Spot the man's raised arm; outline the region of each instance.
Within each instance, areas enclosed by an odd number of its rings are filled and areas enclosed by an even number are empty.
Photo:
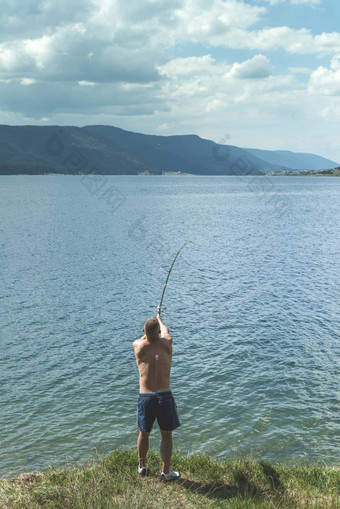
[[[157,318],[159,322],[161,331],[161,336],[165,338],[166,339],[171,341],[172,339],[171,335],[170,335],[168,327],[164,324],[162,320],[160,315],[160,311],[158,310],[157,314]]]

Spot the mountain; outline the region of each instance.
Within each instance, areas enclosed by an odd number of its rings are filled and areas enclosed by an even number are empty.
[[[289,151],[272,151],[256,149],[243,149],[250,154],[260,158],[270,164],[274,164],[280,166],[281,169],[306,170],[320,170],[328,168],[333,168],[339,164],[323,157],[317,155],[306,153],[296,153]]]
[[[267,169],[272,169],[277,166],[268,163],[246,152],[241,148],[233,146],[221,146],[210,140],[203,139],[196,135],[182,135],[168,136],[148,135],[126,131],[113,126],[87,126],[82,129],[110,142],[113,142],[126,150],[130,150],[135,156],[150,165],[155,165],[162,171],[178,171],[195,174],[206,175],[261,174]]]
[[[203,139],[196,135],[161,136],[136,133],[110,126],[86,126],[81,128],[69,126],[12,126],[0,125],[0,174],[35,174],[56,173],[81,174],[85,173],[106,174],[130,174],[147,173],[159,175],[167,171],[189,173],[200,175],[257,175],[292,168],[288,162],[297,160],[302,166],[316,157],[325,161],[324,167],[335,167],[336,163],[308,154],[295,154],[288,152],[274,152],[251,149],[244,149],[229,145],[219,145],[210,140]]]
[[[52,172],[57,173],[94,173],[115,174],[119,173],[134,174],[148,169],[143,161],[139,160],[132,154],[113,143],[109,143],[83,129],[76,127],[42,126],[0,126],[0,174],[14,174],[18,173],[37,174]]]
[[[183,172],[204,175],[253,174],[262,174],[267,167],[271,170],[272,166],[237,147],[221,147],[213,142],[194,135],[178,136],[157,136],[134,133],[110,126],[63,127],[55,126],[0,126],[0,174],[11,174],[24,173],[28,174],[61,173],[137,174],[144,172],[161,175],[163,171]]]

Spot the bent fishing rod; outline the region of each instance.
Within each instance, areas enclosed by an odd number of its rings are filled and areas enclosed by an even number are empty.
[[[161,308],[165,292],[169,278],[171,272],[175,262],[179,254],[186,244],[186,242],[179,250],[176,254],[174,259],[170,267],[166,280],[164,285],[162,294],[159,306],[157,308],[157,313],[159,313],[161,312]]]

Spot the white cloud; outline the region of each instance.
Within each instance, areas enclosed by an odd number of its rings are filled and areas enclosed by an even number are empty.
[[[257,0],[259,1],[266,2],[270,4],[271,5],[276,5],[282,3],[289,3],[297,5],[301,4],[305,4],[313,7],[314,6],[319,5],[321,2],[321,0]]]
[[[162,131],[164,132],[169,131],[174,128],[174,125],[166,123],[164,123],[162,124],[158,126],[157,125],[157,130]]]
[[[80,80],[82,81],[78,81],[78,84],[81,86],[93,87],[97,85],[97,83],[88,81]]]
[[[195,132],[218,139],[229,130],[234,144],[240,143],[247,133],[251,136],[260,118],[263,126],[258,135],[266,133],[271,136],[288,128],[287,141],[295,142],[305,120],[304,132],[318,120],[332,122],[332,132],[336,132],[335,106],[339,92],[340,32],[322,32],[322,22],[319,31],[308,29],[308,17],[301,20],[301,29],[294,28],[285,15],[286,27],[272,21],[270,4],[301,4],[317,8],[318,0],[238,0],[134,0],[125,3],[119,0],[6,0],[0,11],[0,105],[1,121],[33,119],[38,122],[48,118],[50,123],[116,123],[128,129],[155,132]],[[315,58],[326,56],[332,61],[328,64]],[[281,62],[277,56],[276,52],[286,52]]]
[[[338,54],[334,56],[331,61],[331,68],[335,71],[340,70],[340,54]]]
[[[311,68],[305,67],[289,67],[288,70],[290,73],[297,74],[311,74],[312,70]]]
[[[201,74],[208,71],[214,64],[214,60],[209,53],[208,55],[197,57],[176,58],[168,62],[164,65],[159,68],[161,74],[169,77],[182,76],[192,76],[197,74]]]
[[[340,103],[335,103],[337,104],[330,104],[324,107],[320,110],[320,117],[326,120],[338,120],[340,117]],[[340,163],[340,158],[339,161]]]
[[[312,5],[317,5],[321,4],[322,0],[290,0],[292,4],[308,4],[314,6]]]
[[[238,29],[232,30],[223,36],[214,37],[209,42],[214,45],[227,47],[233,49],[242,49],[266,51],[285,50],[287,53],[305,55],[310,54],[320,54],[318,55],[330,54],[340,51],[340,32],[327,33],[323,33],[313,36],[310,30],[305,28],[298,30],[283,26],[257,30],[240,30]]]
[[[264,8],[250,5],[236,0],[230,0],[226,2],[222,0],[212,0],[208,2],[204,0],[187,0],[182,3],[181,8],[176,11],[176,16],[178,20],[177,33],[178,38],[182,33],[184,38],[188,36],[194,40],[202,40],[202,38],[218,37],[224,34],[229,30],[236,28],[245,29],[257,23],[265,12]]]
[[[21,39],[29,39],[38,38],[47,33],[51,33],[56,27],[68,24],[74,24],[86,22],[93,12],[94,6],[93,0],[57,0],[8,0],[1,3],[0,20],[1,32],[2,38],[8,40],[18,40],[18,33]]]
[[[340,54],[333,57],[329,69],[323,66],[319,66],[310,76],[309,85],[308,89],[311,94],[320,94],[328,96],[340,96]]]
[[[299,89],[300,83],[292,76],[272,76],[273,68],[268,58],[263,55],[256,55],[252,58],[242,62],[236,62],[231,65],[224,62],[216,62],[209,54],[202,57],[193,57],[174,59],[160,68],[161,74],[166,75],[167,80],[161,83],[161,89],[159,93],[173,110],[178,113],[184,100],[186,114],[198,116],[203,112],[210,113],[217,111],[227,111],[236,104],[251,104],[255,99],[262,100],[268,105],[271,101],[275,102],[279,96],[287,96],[294,88]]]
[[[79,114],[94,115],[100,115],[104,112],[111,115],[140,115],[152,115],[156,110],[163,111],[169,107],[163,99],[159,98],[157,84],[151,89],[142,88],[138,90],[122,90],[119,84],[113,84],[109,83],[99,84],[95,87],[89,86],[81,86],[77,83],[61,82],[37,82],[31,86],[22,86],[22,80],[17,79],[8,83],[0,81],[0,111],[11,111],[15,113],[22,113],[26,118],[37,119],[44,117],[51,117],[64,113],[75,115]]]
[[[30,39],[0,44],[0,77],[6,78],[29,72],[36,78],[42,80],[105,82],[129,81],[134,82],[147,82],[159,79],[158,73],[155,67],[154,59],[150,54],[147,46],[138,49],[119,47],[113,43],[105,43],[88,37],[86,32],[77,24],[60,27],[51,35],[45,35],[37,39]]]
[[[259,54],[250,59],[230,65],[225,62],[216,62],[209,53],[208,55],[197,57],[176,58],[159,67],[160,74],[174,80],[182,79],[182,81],[190,81],[202,84],[202,82],[208,82],[212,79],[219,79],[224,81],[232,79],[255,79],[266,78],[272,73],[274,69],[269,60],[266,56]]]
[[[26,86],[32,85],[33,84],[37,82],[33,79],[29,78],[23,78],[21,81],[21,85]]]
[[[264,52],[278,50],[284,50],[292,54],[330,54],[340,51],[340,32],[315,34],[305,28],[297,30],[287,26],[269,27],[256,30],[251,28],[261,20],[266,11],[265,7],[251,5],[237,0],[175,0],[170,3],[164,0],[143,0],[138,3],[133,1],[123,3],[118,0],[77,0],[71,4],[65,0],[54,2],[50,0],[38,1],[28,0],[22,3],[15,2],[15,11],[12,4],[6,3],[1,18],[5,32],[8,22],[11,27],[11,37],[0,45],[0,79],[10,79],[24,76],[31,79],[51,81],[147,83],[161,79],[157,69],[167,61],[164,50],[175,48],[177,44],[196,43],[211,46]],[[179,72],[190,74],[195,71],[194,65],[206,66],[207,62],[196,60],[204,57],[193,57],[192,62],[186,62],[189,68],[180,70],[180,60],[176,64]],[[38,29],[28,37],[28,29],[23,27],[31,24]]]
[[[213,112],[224,108],[225,105],[222,99],[218,99],[214,98],[212,100],[207,102],[206,107],[205,109],[207,113]]]
[[[32,70],[35,66],[35,62],[33,57],[28,54],[21,42],[18,42],[10,45],[5,43],[0,44],[0,76],[6,79],[10,76],[15,76],[17,72],[23,72]]]
[[[269,59],[265,56],[260,54],[241,63],[236,63],[232,65],[231,71],[231,75],[237,78],[242,79],[259,79],[267,77],[271,75],[274,69],[271,65]]]
[[[45,65],[50,62],[53,57],[55,51],[54,46],[54,37],[45,35],[39,39],[29,39],[23,41],[23,50],[35,61],[36,69],[44,69]]]

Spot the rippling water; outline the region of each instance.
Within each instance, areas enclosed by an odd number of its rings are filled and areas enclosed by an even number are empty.
[[[0,178],[0,257],[2,272],[0,284],[1,321],[0,406],[0,476],[81,460],[121,447],[134,447],[136,438],[135,412],[138,389],[138,375],[131,343],[140,336],[145,319],[156,311],[168,269],[177,250],[187,241],[173,270],[165,296],[163,317],[174,337],[172,388],[176,398],[182,425],[175,433],[176,446],[185,451],[202,451],[222,456],[249,454],[273,461],[285,459],[296,461],[307,458],[336,463],[339,456],[339,333],[340,269],[339,264],[340,178],[243,177],[108,177],[99,181],[79,176],[17,176]],[[150,443],[158,448],[159,436],[155,429]]]

